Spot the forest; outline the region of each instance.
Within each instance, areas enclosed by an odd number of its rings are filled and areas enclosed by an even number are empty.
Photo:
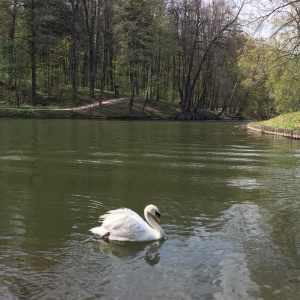
[[[130,111],[136,96],[143,96],[146,101],[163,101],[177,104],[186,112],[205,109],[221,113],[225,111],[241,115],[245,112],[267,118],[275,114],[299,110],[300,79],[299,68],[300,18],[300,1],[280,0],[251,1],[251,5],[242,0],[32,0],[0,0],[0,106],[19,107],[23,105],[39,106],[55,104],[65,105],[69,101],[74,105],[84,90],[91,99],[100,103],[107,91],[128,95],[128,110]]]

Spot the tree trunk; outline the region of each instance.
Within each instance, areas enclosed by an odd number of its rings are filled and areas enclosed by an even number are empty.
[[[97,36],[96,38],[97,33],[95,31],[95,25],[97,21],[97,19],[99,8],[99,4],[95,2],[91,2],[87,0],[83,0],[84,11],[85,17],[86,29],[88,37],[88,54],[89,76],[89,93],[92,98],[96,97],[94,93],[95,85],[96,67],[95,63],[95,59],[97,54],[97,50],[95,44],[97,44]],[[92,6],[92,8],[89,7]]]
[[[237,77],[234,84],[231,94],[228,100],[226,98],[224,101],[223,106],[221,112],[217,115],[220,116],[221,116],[231,104],[236,88],[238,81],[238,77]]]
[[[8,85],[11,87],[13,83],[15,79],[15,87],[16,85],[15,67],[13,67],[15,59],[15,44],[14,46],[15,38],[16,19],[17,15],[17,0],[14,0],[13,5],[11,9],[11,21],[9,29],[9,47],[8,51],[9,71]]]
[[[136,76],[135,71],[131,71],[130,74],[131,91],[131,96],[129,100],[129,103],[128,108],[130,113],[132,112],[133,102],[135,94],[136,82]]]
[[[36,27],[36,7],[34,1],[31,1],[31,5],[29,13],[30,15],[29,19],[30,25],[30,32],[31,38],[29,44],[30,42],[30,48],[31,68],[31,100],[32,106],[36,106],[36,102],[37,82],[36,71],[37,55],[36,34],[37,36]]]
[[[73,15],[72,17],[71,38],[72,36],[71,53],[71,72],[72,92],[72,97],[74,102],[76,101],[78,92],[78,48],[77,50],[78,44],[78,40],[76,27],[76,23],[78,19],[78,6],[79,2],[75,0],[71,0],[72,10]]]
[[[31,102],[33,106],[36,106],[36,93],[37,89],[36,74],[36,45],[35,41],[31,41],[31,54],[30,52],[31,60],[31,77],[32,81],[31,96]]]

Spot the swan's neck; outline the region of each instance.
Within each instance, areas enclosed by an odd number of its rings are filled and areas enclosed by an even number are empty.
[[[145,218],[150,226],[157,232],[159,238],[164,237],[165,237],[165,234],[163,230],[159,225],[158,223],[154,221],[154,220],[151,216],[146,210],[144,213]]]

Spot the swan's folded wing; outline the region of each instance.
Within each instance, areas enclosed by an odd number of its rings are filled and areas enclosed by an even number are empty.
[[[125,208],[123,209],[119,209],[110,211],[106,214],[101,217],[102,221],[103,219],[102,227],[110,233],[110,238],[113,239],[127,241],[141,240],[145,238],[145,235],[149,234],[149,230],[153,229],[137,214],[131,210]]]
[[[113,223],[111,222],[117,221],[121,219],[126,220],[128,220],[132,218],[136,220],[138,222],[144,222],[144,221],[138,214],[131,210],[127,208],[122,208],[118,209],[109,211],[105,214],[100,216],[99,219],[101,221],[104,223],[104,222],[108,222]]]
[[[111,210],[107,212],[103,215],[102,214],[99,218],[99,220],[103,222],[106,218],[110,218],[113,214],[114,216],[118,215],[123,214],[127,211],[125,210],[130,210],[126,208],[118,208],[120,209],[112,210]]]

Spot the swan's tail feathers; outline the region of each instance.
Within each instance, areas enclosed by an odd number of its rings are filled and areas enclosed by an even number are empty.
[[[99,218],[99,222],[103,222],[109,215],[108,213],[105,214],[100,216]]]
[[[89,231],[93,233],[98,236],[99,239],[102,239],[109,236],[110,234],[110,232],[109,232],[102,227],[96,227],[89,230]]]

